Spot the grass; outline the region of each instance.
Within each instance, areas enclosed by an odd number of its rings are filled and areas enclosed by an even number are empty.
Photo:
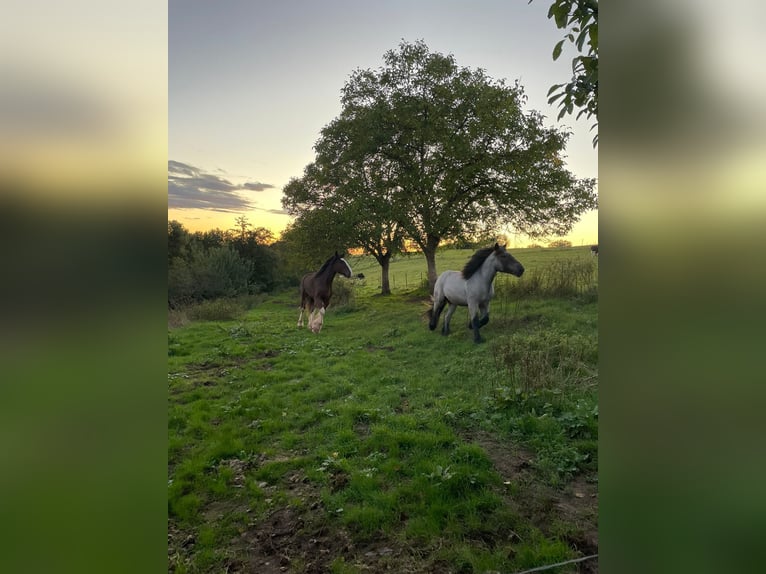
[[[593,553],[597,507],[597,297],[582,297],[583,290],[555,297],[545,292],[514,292],[498,285],[490,323],[481,330],[488,343],[476,346],[468,329],[454,329],[449,338],[429,331],[423,315],[428,305],[420,286],[396,287],[391,297],[376,296],[375,269],[367,259],[352,258],[352,269],[367,279],[344,282],[344,307],[329,308],[321,335],[297,328],[297,295],[291,292],[264,299],[234,320],[190,321],[168,332],[169,440],[168,464],[169,570],[177,572],[259,571],[264,572],[478,572],[519,570]],[[564,250],[517,250],[514,254],[532,274],[559,259],[590,262],[587,248]],[[392,273],[417,274],[426,267],[422,257],[410,256],[393,262]],[[471,251],[439,253],[438,269],[461,268]],[[454,326],[467,321],[467,311],[459,309]]]

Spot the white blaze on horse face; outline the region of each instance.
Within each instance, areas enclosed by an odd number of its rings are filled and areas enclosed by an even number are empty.
[[[351,277],[352,275],[352,271],[350,266],[348,262],[343,258],[341,258],[341,260],[346,266],[348,270],[348,277]]]

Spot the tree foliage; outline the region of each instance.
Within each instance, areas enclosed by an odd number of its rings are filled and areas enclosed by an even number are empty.
[[[304,273],[321,264],[335,251],[343,252],[348,242],[348,235],[344,226],[330,209],[318,208],[300,213],[296,218],[282,233],[278,243],[280,250],[288,265],[300,270]]]
[[[576,117],[580,118],[583,114],[588,118],[595,117],[596,121],[591,129],[597,128],[598,112],[598,0],[555,0],[549,8],[548,19],[552,18],[558,28],[567,31],[565,37],[554,46],[552,56],[554,61],[560,57],[565,41],[575,45],[579,53],[572,61],[572,79],[567,83],[557,84],[551,87],[548,93],[550,104],[558,102],[560,119],[566,114],[573,114],[575,106],[580,110]],[[598,132],[593,139],[594,148],[598,142]]]
[[[270,291],[279,285],[277,254],[263,240],[272,237],[271,232],[262,228],[235,233],[215,229],[203,232],[190,233],[179,221],[168,221],[168,301],[171,306],[176,307],[204,300]]]
[[[595,207],[594,180],[578,180],[565,169],[562,155],[569,134],[544,127],[542,114],[522,110],[527,98],[518,82],[511,86],[488,77],[483,70],[459,67],[453,56],[430,52],[424,42],[404,43],[384,54],[384,66],[377,70],[354,70],[342,91],[342,113],[323,129],[315,146],[316,160],[307,167],[302,178],[287,185],[283,204],[295,214],[322,206],[348,216],[348,223],[378,243],[384,237],[408,237],[422,249],[427,261],[430,287],[436,280],[435,251],[442,241],[475,235],[488,227],[510,225],[532,236],[567,233],[582,212]]]
[[[356,125],[338,119],[323,130],[323,138],[317,144],[317,161],[305,167],[303,178],[293,178],[284,189],[283,205],[288,211],[298,217],[288,236],[309,234],[302,240],[308,251],[327,244],[322,238],[329,238],[337,244],[361,248],[365,253],[373,256],[381,267],[381,294],[390,294],[389,265],[393,255],[402,251],[404,243],[404,230],[399,222],[393,202],[393,194],[388,186],[388,176],[382,171],[390,167],[378,158],[363,153],[357,156],[349,155],[342,161],[337,161],[338,150],[334,145],[352,130],[362,128],[373,129],[360,122]],[[317,241],[311,242],[310,237],[315,237]]]

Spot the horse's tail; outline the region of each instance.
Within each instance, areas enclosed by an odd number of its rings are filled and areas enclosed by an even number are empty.
[[[434,294],[432,297],[433,303],[433,307],[428,310],[429,322],[429,329],[433,331],[437,326],[440,315],[446,304],[446,300],[443,296],[441,286],[437,280],[434,290]]]

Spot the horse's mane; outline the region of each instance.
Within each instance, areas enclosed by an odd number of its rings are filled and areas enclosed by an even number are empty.
[[[337,254],[335,254],[329,258],[321,267],[316,273],[316,276],[320,274],[324,271],[333,263],[337,256]]]
[[[465,265],[462,271],[462,276],[466,279],[470,278],[483,264],[487,258],[493,251],[494,247],[478,249],[471,258]]]

